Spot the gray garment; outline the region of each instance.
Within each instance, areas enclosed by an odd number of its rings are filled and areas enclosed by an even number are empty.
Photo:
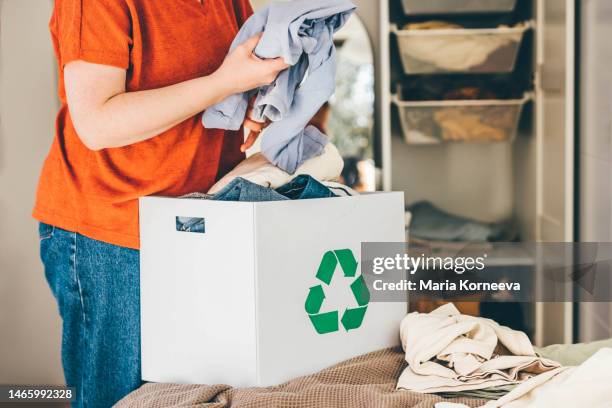
[[[425,201],[421,201],[408,206],[407,210],[412,213],[412,220],[409,228],[410,236],[422,240],[459,242],[488,242],[511,241],[515,238],[510,228],[503,224],[492,223],[490,224],[447,213],[429,202]]]
[[[496,400],[502,397],[514,389],[519,384],[510,384],[481,389],[450,392],[436,393],[440,396],[444,398],[474,398],[492,400]]]
[[[333,34],[340,29],[355,10],[355,6],[348,0],[294,0],[287,2],[276,2],[257,12],[246,21],[231,45],[230,52],[247,39],[263,31],[263,35],[255,51],[256,56],[266,59],[281,57],[292,67],[280,73],[274,83],[246,93],[232,95],[204,112],[202,124],[208,128],[238,130],[243,123],[250,98],[256,96],[252,119],[259,121],[270,119],[273,123],[268,126],[262,135],[261,147],[263,155],[275,165],[291,174],[305,161],[322,153],[328,139],[314,127],[306,125],[333,93],[335,88],[336,58]]]

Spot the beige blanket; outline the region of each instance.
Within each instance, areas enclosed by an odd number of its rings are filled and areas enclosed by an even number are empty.
[[[116,407],[145,407],[158,408],[175,407],[240,408],[301,407],[316,408],[320,407],[335,408],[375,407],[380,408],[433,408],[436,402],[451,401],[473,407],[482,406],[487,400],[460,398],[446,400],[437,396],[395,389],[397,378],[406,365],[403,351],[398,347],[379,351],[345,361],[316,374],[296,379],[275,387],[238,389],[225,385],[212,385],[146,384],[126,397],[118,403]]]

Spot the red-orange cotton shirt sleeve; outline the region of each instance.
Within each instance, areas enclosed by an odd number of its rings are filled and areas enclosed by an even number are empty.
[[[241,131],[235,132],[203,128],[198,114],[152,139],[124,147],[91,151],[83,145],[73,125],[66,101],[63,77],[63,67],[71,61],[79,60],[121,68],[127,71],[126,88],[128,92],[159,88],[213,73],[220,66],[238,29],[253,12],[247,0],[205,0],[201,3],[195,0],[152,1],[148,0],[56,0],[50,28],[58,65],[58,92],[61,104],[52,145],[41,172],[33,215],[40,221],[108,243],[139,249],[138,198],[147,195],[177,196],[196,191],[206,191],[219,178],[244,158],[240,151],[243,135]]]
[[[121,68],[128,69],[130,56],[130,48],[132,44],[131,31],[130,11],[125,1],[107,0],[56,0],[56,7],[50,28],[57,41],[62,62],[66,64],[74,60],[83,60],[94,63],[116,66]]]

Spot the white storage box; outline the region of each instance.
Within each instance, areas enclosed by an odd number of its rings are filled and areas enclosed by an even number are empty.
[[[483,29],[457,29],[459,28],[401,30],[394,24],[392,30],[396,34],[403,67],[406,74],[459,73],[509,73],[514,71],[521,43],[527,29],[531,28],[531,23],[525,23],[514,27]]]
[[[401,90],[393,98],[394,103],[398,106],[400,120],[405,141],[409,144],[437,144],[445,142],[492,142],[511,141],[515,138],[522,111],[526,102],[531,99],[531,94],[526,94],[522,99],[504,100],[455,100],[433,101],[402,101],[398,96]]]
[[[403,11],[407,15],[437,15],[460,14],[491,13],[509,13],[513,11],[516,5],[517,0],[402,0]]]
[[[229,384],[235,386],[264,386],[277,384],[298,376],[310,374],[351,357],[399,344],[399,323],[407,311],[407,303],[368,303],[368,292],[362,285],[359,263],[362,242],[402,242],[404,238],[404,193],[373,193],[351,197],[256,203],[150,197],[140,199],[141,262],[142,378],[146,381],[170,383]],[[203,233],[177,232],[176,217],[195,217],[204,219]]]

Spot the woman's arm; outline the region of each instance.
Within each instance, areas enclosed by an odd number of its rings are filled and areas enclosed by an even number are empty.
[[[261,36],[255,36],[236,48],[225,60],[220,68],[213,74],[162,88],[136,92],[125,92],[126,71],[119,68],[80,61],[71,62],[65,66],[64,77],[69,109],[76,130],[84,144],[92,150],[126,146],[154,137],[185,120],[195,115],[232,94],[246,91],[273,82],[279,72],[288,67],[281,59],[261,60],[252,53]]]

